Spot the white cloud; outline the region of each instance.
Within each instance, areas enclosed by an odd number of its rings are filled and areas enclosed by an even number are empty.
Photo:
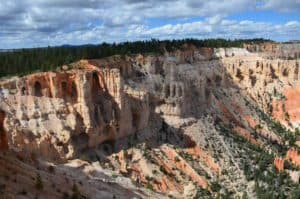
[[[286,24],[276,25],[269,23],[249,21],[234,21],[222,20],[217,23],[210,23],[210,20],[205,20],[201,21],[189,23],[171,25],[165,25],[160,27],[154,28],[148,28],[144,26],[137,26],[130,30],[129,37],[134,37],[134,35],[138,35],[147,38],[155,37],[168,38],[182,38],[187,36],[199,38],[217,37],[232,38],[243,38],[264,37],[266,38],[283,37],[291,36],[293,34],[295,35],[300,33],[300,23],[296,21],[287,22]]]
[[[146,0],[120,0],[118,1],[112,0],[11,0],[9,1],[0,1],[0,48],[7,48],[37,46],[54,45],[58,45],[68,43],[74,44],[89,43],[99,43],[103,41],[113,42],[117,41],[157,38],[171,38],[196,37],[202,38],[207,37],[249,37],[262,36],[266,35],[271,38],[282,37],[295,37],[299,32],[299,21],[294,21],[284,24],[272,24],[260,22],[248,21],[240,21],[228,20],[227,17],[234,13],[238,13],[255,9],[257,5],[253,0]],[[260,9],[265,10],[283,11],[288,12],[299,11],[300,0],[270,0],[261,4]],[[150,25],[153,19],[159,20],[164,19],[172,20],[172,24],[166,24],[160,23],[154,27]],[[182,19],[188,20],[196,17],[203,19],[188,23]]]
[[[262,8],[265,9],[275,10],[283,12],[291,12],[291,11],[295,12],[299,12],[300,10],[300,0],[269,0],[264,3],[266,4],[263,4]]]

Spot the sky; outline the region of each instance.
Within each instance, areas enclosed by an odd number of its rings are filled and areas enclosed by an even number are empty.
[[[193,38],[203,39],[208,38],[244,39],[261,37],[277,41],[300,40],[300,0],[142,0],[26,0],[0,0],[0,49],[25,48],[47,46],[93,44],[141,40],[156,39],[170,39]]]

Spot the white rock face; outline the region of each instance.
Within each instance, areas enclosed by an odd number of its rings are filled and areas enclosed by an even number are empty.
[[[232,57],[235,56],[245,56],[249,55],[249,53],[246,49],[242,48],[217,48],[215,49],[214,50],[214,56],[218,58]]]
[[[195,186],[191,181],[187,186],[184,187],[184,194],[185,198],[195,198],[196,194],[197,194],[197,190]]]
[[[40,73],[21,78],[16,78],[11,81],[7,81],[1,82],[2,92],[6,94],[1,96],[0,109],[8,113],[4,121],[4,126],[9,132],[9,144],[11,148],[17,148],[32,152],[36,151],[46,158],[57,161],[69,159],[79,155],[80,151],[96,147],[100,144],[106,141],[114,141],[128,135],[133,134],[142,129],[145,129],[148,125],[149,111],[149,104],[147,93],[142,91],[130,90],[124,90],[123,85],[123,80],[120,74],[120,70],[114,68],[110,69],[106,68],[100,70],[95,66],[90,66],[89,70],[85,69],[54,73],[50,72],[46,73]],[[88,62],[84,66],[89,67]]]
[[[217,180],[221,186],[234,193],[234,197],[239,197],[245,190],[250,198],[255,198],[254,183],[248,182],[241,164],[241,158],[253,164],[247,153],[252,150],[245,150],[244,142],[236,142],[231,138],[236,134],[252,144],[273,151],[274,143],[281,144],[281,137],[271,131],[251,105],[255,105],[267,113],[275,100],[279,99],[280,95],[272,96],[273,92],[283,93],[284,86],[294,87],[299,86],[299,64],[297,60],[269,60],[250,53],[244,49],[232,48],[212,49],[205,48],[201,50],[178,51],[165,55],[139,55],[109,62],[98,60],[82,61],[75,64],[81,67],[64,67],[64,72],[52,72],[35,74],[7,81],[0,82],[0,87],[7,95],[0,100],[0,136],[0,150],[8,143],[10,148],[33,154],[64,166],[62,170],[82,182],[90,194],[96,193],[90,187],[96,189],[98,180],[109,183],[114,187],[118,184],[131,190],[135,189],[135,183],[177,198],[195,198],[200,187],[207,189]],[[293,100],[285,106],[285,111],[298,114],[296,105],[299,100],[296,92],[291,94]],[[75,158],[94,160],[98,163],[90,164],[76,159],[68,164],[60,164]],[[218,124],[222,124],[230,130],[230,137],[225,134]],[[291,117],[290,126],[300,124],[296,117]],[[299,172],[292,172],[291,176],[295,182],[299,179]],[[280,106],[274,106],[274,112],[279,112]],[[260,175],[269,175],[266,169]],[[73,168],[84,173],[74,173]],[[151,192],[154,198],[158,196]],[[258,129],[258,124],[263,126]]]
[[[179,51],[174,54],[159,56],[146,56],[140,55],[103,64],[104,60],[83,61],[76,63],[79,67],[71,70],[60,72],[37,73],[21,78],[17,78],[1,82],[0,86],[7,95],[0,102],[0,108],[8,113],[4,123],[5,128],[9,130],[9,146],[33,151],[41,151],[45,157],[64,160],[73,158],[82,151],[98,147],[103,143],[114,143],[124,137],[145,131],[153,126],[159,127],[160,123],[156,124],[155,119],[164,117],[177,118],[200,117],[206,111],[214,108],[219,109],[214,91],[220,88],[229,89],[237,85],[250,93],[253,98],[258,98],[258,93],[265,94],[266,83],[273,83],[275,75],[281,81],[289,81],[291,84],[299,79],[299,63],[294,60],[267,60],[249,53],[246,49],[236,48],[222,48],[218,49],[208,49],[183,52]],[[261,103],[265,109],[272,99],[265,95]],[[266,136],[278,141],[278,137],[267,132],[260,132]],[[43,150],[39,150],[42,146]]]
[[[298,183],[299,183],[300,177],[300,171],[288,171],[289,174],[293,182]]]

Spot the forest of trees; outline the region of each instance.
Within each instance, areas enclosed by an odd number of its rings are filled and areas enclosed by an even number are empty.
[[[73,62],[82,59],[90,59],[101,58],[118,54],[119,55],[125,55],[141,53],[156,53],[161,54],[166,51],[170,52],[181,48],[185,44],[192,44],[198,47],[242,47],[242,43],[259,43],[271,40],[259,39],[243,40],[208,39],[202,40],[193,39],[173,40],[164,40],[162,41],[153,39],[146,41],[127,42],[116,44],[115,43],[111,44],[104,43],[97,45],[67,46],[54,47],[40,48],[22,49],[10,50],[6,52],[0,52],[0,77],[16,75],[25,75],[37,71],[47,71],[56,69],[59,66]]]

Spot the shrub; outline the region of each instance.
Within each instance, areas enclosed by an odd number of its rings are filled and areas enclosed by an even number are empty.
[[[147,183],[146,188],[152,191],[154,190],[153,185],[149,183]]]
[[[166,169],[162,166],[160,166],[160,170],[162,173],[167,174],[167,173]]]
[[[213,192],[217,192],[220,191],[221,187],[221,185],[217,182],[212,182],[211,185],[211,189]]]
[[[153,178],[147,175],[146,177],[145,177],[147,181],[152,181],[153,179]]]
[[[179,162],[180,160],[178,156],[176,156],[174,160],[176,161],[174,162]]]

